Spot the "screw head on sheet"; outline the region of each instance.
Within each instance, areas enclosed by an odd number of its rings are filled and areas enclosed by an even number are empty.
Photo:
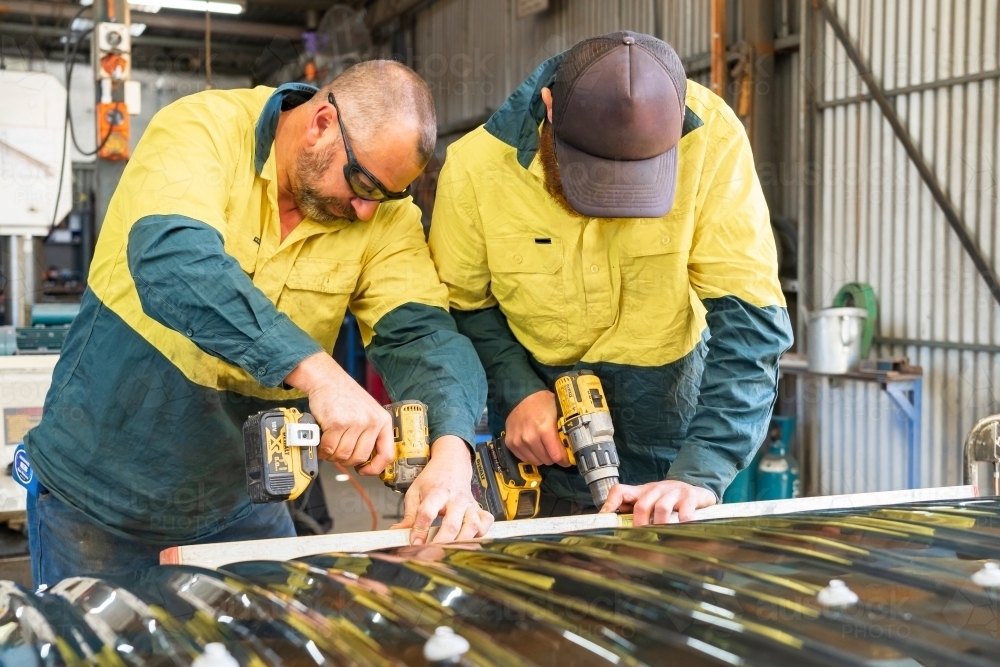
[[[971,576],[973,583],[985,588],[1000,588],[1000,565],[994,562],[986,562],[982,568]]]
[[[424,657],[427,661],[433,663],[457,663],[463,654],[469,651],[470,645],[466,639],[456,634],[452,628],[446,626],[436,627],[434,635],[426,643],[423,650]]]
[[[835,579],[830,581],[829,585],[820,591],[817,597],[819,602],[822,606],[834,608],[851,606],[857,603],[859,599],[858,595],[851,590],[842,580]]]

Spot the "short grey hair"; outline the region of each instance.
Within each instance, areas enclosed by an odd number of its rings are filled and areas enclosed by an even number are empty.
[[[319,92],[313,99],[318,103],[326,103],[328,92],[333,92],[339,106],[344,112],[344,123],[352,140],[366,141],[374,138],[385,128],[403,123],[414,124],[417,130],[416,154],[421,167],[426,166],[433,154],[437,135],[436,115],[432,94],[426,82],[409,67],[393,60],[371,60],[352,65]]]

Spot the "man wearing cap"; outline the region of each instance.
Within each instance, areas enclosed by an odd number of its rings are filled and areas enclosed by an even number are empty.
[[[777,360],[793,341],[777,273],[776,253],[767,210],[744,127],[722,99],[686,78],[680,59],[666,43],[647,35],[624,32],[589,39],[540,65],[485,124],[451,146],[440,177],[430,236],[432,254],[460,331],[473,341],[488,376],[491,431],[506,430],[506,444],[522,460],[543,466],[543,514],[585,511],[592,502],[585,483],[568,462],[557,437],[553,379],[568,369],[591,369],[601,378],[612,413],[622,476],[602,510],[633,510],[636,525],[667,522],[674,511],[685,521],[699,508],[717,503],[737,472],[749,463],[763,439],[776,396]]]

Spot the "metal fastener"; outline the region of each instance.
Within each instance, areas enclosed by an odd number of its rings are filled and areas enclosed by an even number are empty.
[[[985,562],[983,568],[973,574],[971,578],[974,583],[984,588],[1000,588],[1000,566],[995,562]]]
[[[470,650],[470,644],[464,637],[457,635],[451,627],[441,626],[435,629],[435,634],[429,638],[423,649],[424,657],[428,662],[438,664],[457,664],[463,655]]]
[[[835,579],[830,581],[829,585],[821,590],[817,596],[818,602],[825,607],[846,607],[851,606],[857,603],[859,599],[858,595],[849,588],[842,580]]]

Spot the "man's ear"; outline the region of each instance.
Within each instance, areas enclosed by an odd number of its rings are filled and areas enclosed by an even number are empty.
[[[547,109],[547,117],[549,122],[552,123],[553,113],[553,100],[551,90],[547,87],[543,87],[540,92],[541,93],[541,97]]]
[[[315,146],[328,132],[335,131],[339,131],[337,122],[336,111],[331,105],[321,104],[315,111],[310,120],[306,133],[306,143],[311,148]]]

